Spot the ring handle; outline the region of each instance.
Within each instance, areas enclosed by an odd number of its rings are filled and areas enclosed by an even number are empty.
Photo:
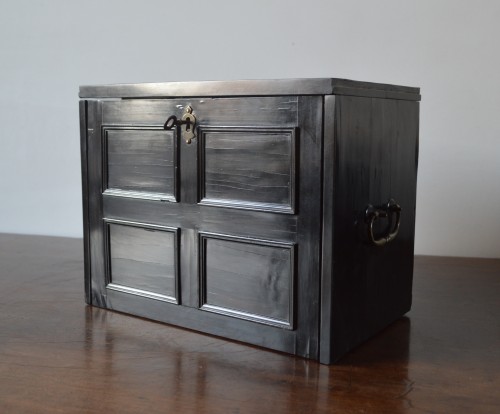
[[[178,121],[176,116],[174,115],[172,115],[168,117],[164,125],[164,129],[166,130],[170,130],[177,126],[178,125]]]
[[[367,230],[368,238],[373,245],[381,247],[394,240],[397,236],[400,228],[401,210],[400,205],[396,203],[394,199],[390,199],[387,204],[379,207],[375,207],[372,205],[368,205],[365,212],[365,221],[367,224]],[[388,227],[388,231],[386,235],[378,239],[375,238],[373,229],[375,221],[381,218],[388,218],[389,222]],[[393,226],[393,216],[395,216],[395,222]]]

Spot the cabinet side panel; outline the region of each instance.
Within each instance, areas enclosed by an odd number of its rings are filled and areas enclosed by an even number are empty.
[[[343,354],[379,331],[409,310],[411,306],[416,188],[419,103],[399,100],[343,96],[336,98],[335,151],[334,231],[334,255],[332,313],[332,345],[330,362],[340,358]],[[376,246],[368,240],[365,212],[368,205],[383,206],[392,198],[402,207],[400,231],[395,239],[384,246]],[[389,219],[379,219],[375,225],[376,238],[386,234],[389,226]]]
[[[328,364],[332,359],[331,353],[332,349],[332,311],[333,255],[333,245],[334,193],[335,189],[334,182],[335,138],[334,134],[335,130],[335,95],[327,95],[324,99],[324,134],[323,157],[323,180],[322,241],[321,288],[320,326],[319,357],[320,362]]]
[[[88,201],[89,256],[91,283],[91,305],[104,307],[106,304],[105,255],[106,249],[104,235],[102,191],[102,171],[103,167],[102,146],[102,102],[91,100],[87,102],[87,153],[88,157],[87,168]]]
[[[89,220],[88,216],[89,212],[88,203],[88,171],[87,164],[88,160],[87,153],[87,101],[80,101],[79,104],[80,126],[80,138],[81,160],[82,197],[83,227],[84,265],[84,275],[85,297],[86,304],[91,304],[91,287],[90,266],[89,243]]]

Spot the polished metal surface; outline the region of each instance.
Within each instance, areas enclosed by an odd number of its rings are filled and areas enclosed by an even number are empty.
[[[182,127],[182,136],[186,143],[186,144],[190,144],[192,139],[196,137],[195,131],[196,125],[196,117],[193,113],[191,106],[187,105],[184,110],[184,113],[181,120],[178,120],[175,115],[171,115],[167,120],[164,125],[164,130],[171,130],[178,127]]]
[[[196,118],[191,107],[187,106],[184,111],[182,118],[182,122],[184,126],[182,130],[182,136],[186,143],[186,144],[190,144],[192,139],[196,137],[195,131],[196,125]]]

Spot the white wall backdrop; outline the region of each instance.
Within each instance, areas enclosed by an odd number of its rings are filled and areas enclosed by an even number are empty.
[[[304,77],[335,77],[422,87],[419,179],[417,206],[416,254],[500,257],[500,1],[429,0],[409,1],[256,0],[248,1],[227,0],[141,1],[107,0],[2,0],[0,8],[0,232],[7,232],[81,237],[82,233],[77,92],[79,84]]]

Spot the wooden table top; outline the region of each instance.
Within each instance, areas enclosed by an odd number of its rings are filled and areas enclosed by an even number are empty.
[[[500,260],[432,257],[416,257],[413,307],[411,311],[380,334],[350,353],[336,366],[324,366],[314,362],[105,310],[86,306],[84,302],[82,240],[74,239],[0,234],[0,413],[228,413],[232,414],[255,413],[500,413]]]

